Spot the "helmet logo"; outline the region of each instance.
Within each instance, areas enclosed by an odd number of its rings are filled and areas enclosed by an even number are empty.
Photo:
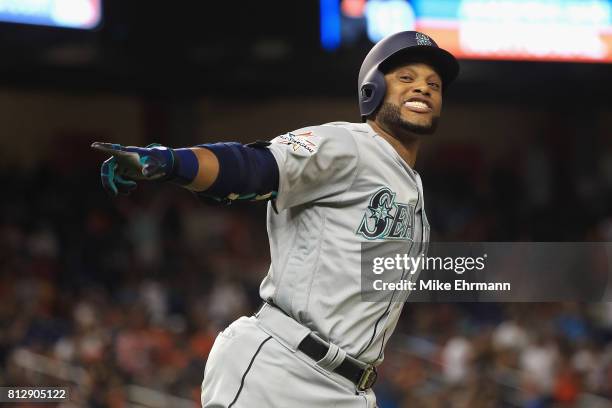
[[[432,40],[427,36],[419,32],[417,32],[415,33],[416,37],[416,41],[418,45],[422,45],[431,46],[432,44]]]

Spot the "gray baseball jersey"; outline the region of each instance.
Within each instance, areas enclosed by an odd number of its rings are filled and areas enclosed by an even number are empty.
[[[259,291],[263,299],[276,305],[289,315],[324,339],[332,342],[363,362],[377,364],[382,361],[384,347],[396,325],[405,299],[397,298],[387,302],[364,302],[361,297],[361,242],[404,239],[416,256],[429,239],[429,226],[425,213],[421,177],[404,162],[394,148],[367,124],[334,122],[323,125],[304,128],[276,137],[269,147],[278,164],[280,177],[278,194],[274,202],[268,205],[267,221],[272,263]]]

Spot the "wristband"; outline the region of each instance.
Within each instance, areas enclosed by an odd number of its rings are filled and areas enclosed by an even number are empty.
[[[196,154],[189,148],[182,148],[178,149],[170,149],[174,159],[174,165],[171,174],[164,180],[184,186],[193,182],[198,174],[199,168],[199,164]]]

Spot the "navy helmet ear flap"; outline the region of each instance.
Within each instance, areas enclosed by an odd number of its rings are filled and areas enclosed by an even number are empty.
[[[382,101],[386,92],[386,85],[384,77],[381,71],[378,70],[377,66],[368,73],[360,87],[359,96],[359,102],[362,121],[365,122],[366,118],[374,112]]]

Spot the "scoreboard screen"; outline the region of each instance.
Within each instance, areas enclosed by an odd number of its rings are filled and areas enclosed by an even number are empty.
[[[321,44],[327,50],[331,51],[352,45],[366,37],[374,43],[390,33],[406,30],[416,30],[428,34],[442,47],[461,59],[504,60],[567,61],[576,62],[612,62],[612,0],[320,0],[321,32]]]
[[[101,23],[101,0],[0,0],[0,22],[14,23],[78,29],[94,29]]]

